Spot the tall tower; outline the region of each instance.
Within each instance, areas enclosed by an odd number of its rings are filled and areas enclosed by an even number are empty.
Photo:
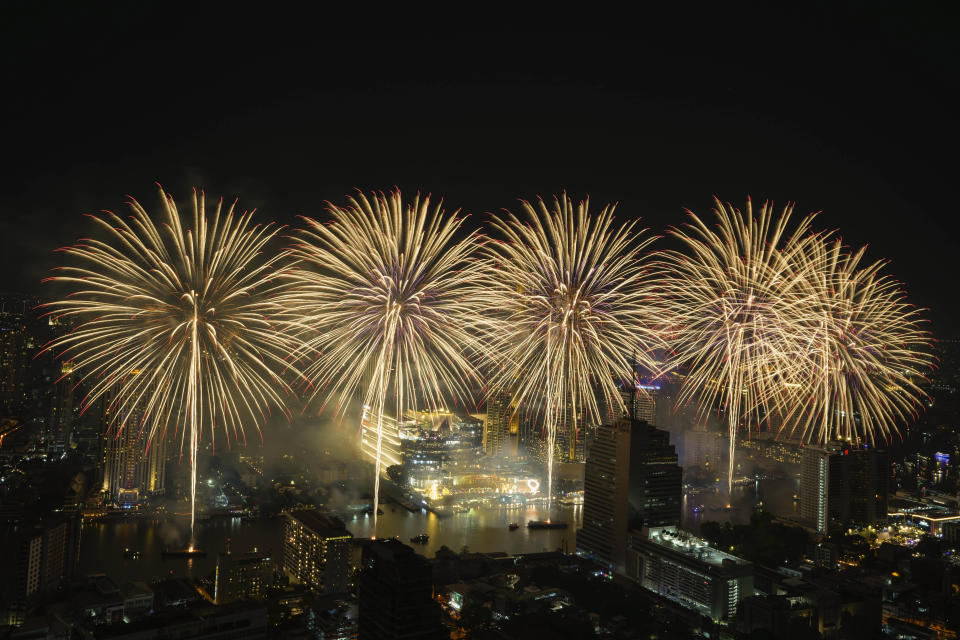
[[[509,455],[513,453],[513,441],[518,435],[520,418],[519,413],[509,393],[497,393],[490,396],[487,401],[487,411],[484,427],[483,442],[484,454],[491,456]]]
[[[63,361],[60,368],[60,377],[56,380],[51,406],[51,415],[48,425],[47,448],[49,452],[61,453],[69,447],[74,417],[73,410],[74,405],[73,400],[75,380],[74,371],[74,363],[70,361]]]
[[[800,517],[813,525],[818,533],[826,533],[829,525],[830,469],[830,458],[834,448],[827,444],[826,448],[811,446],[806,446],[803,450],[801,462],[800,507]]]
[[[620,572],[624,571],[629,533],[644,527],[674,527],[679,526],[682,494],[682,469],[679,465],[675,448],[669,442],[669,433],[641,421],[621,418],[613,424],[600,427],[587,459],[585,475],[583,526],[577,535],[577,549],[579,553],[595,558]]]
[[[800,512],[802,518],[812,524],[818,533],[827,533],[832,525],[852,524],[871,525],[883,523],[887,517],[888,485],[887,475],[889,466],[886,452],[869,447],[858,447],[845,443],[832,442],[820,447],[808,446],[803,448],[801,463]]]
[[[13,296],[0,296],[0,417],[18,417],[24,406],[26,385],[29,373],[33,346],[32,336],[26,321],[26,304]]]
[[[104,441],[104,467],[103,488],[122,506],[134,506],[148,495],[162,493],[165,489],[166,440],[159,436],[147,445],[147,428],[142,424],[144,407],[138,406],[128,412],[123,406],[112,407],[110,396],[103,399],[102,430]],[[124,423],[115,423],[112,428],[108,428],[113,412],[124,412]]]

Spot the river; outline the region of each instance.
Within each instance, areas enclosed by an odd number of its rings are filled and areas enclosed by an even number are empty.
[[[107,520],[86,523],[83,528],[80,556],[81,573],[105,573],[120,583],[135,580],[151,581],[165,577],[205,577],[213,571],[217,553],[223,551],[229,537],[233,552],[240,553],[257,549],[278,555],[281,548],[283,519],[244,521],[238,518],[219,518],[198,524],[198,547],[207,551],[206,558],[162,558],[163,547],[184,547],[188,538],[189,524],[185,518],[180,520],[157,521],[141,519]],[[563,530],[528,530],[526,521],[543,519],[543,510],[535,507],[475,509],[471,512],[442,518],[430,513],[410,512],[396,505],[383,504],[377,532],[380,537],[398,537],[419,552],[430,557],[443,545],[458,552],[466,546],[472,551],[522,553],[575,548],[576,532],[582,524],[582,506],[564,507],[555,510],[553,519],[569,522],[570,526]],[[765,481],[735,488],[729,501],[725,490],[713,490],[684,496],[682,526],[689,531],[698,532],[701,521],[728,520],[736,524],[747,523],[755,505],[762,500],[766,509],[779,515],[796,515],[797,504],[792,498],[797,491],[796,479]],[[368,537],[373,534],[372,518],[361,516],[345,521],[348,530],[356,537]],[[422,533],[430,536],[427,544],[412,544],[409,539]],[[139,559],[124,557],[126,548],[140,551]],[[521,527],[512,531],[507,527],[513,521]]]

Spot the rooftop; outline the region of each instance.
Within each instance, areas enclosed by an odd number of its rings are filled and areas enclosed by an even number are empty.
[[[352,537],[349,531],[347,531],[342,522],[334,517],[312,509],[298,509],[293,511],[289,512],[289,516],[297,521],[317,535],[325,538],[338,537]]]
[[[746,560],[711,547],[707,541],[680,530],[664,528],[650,528],[647,540],[659,546],[716,567],[722,567],[725,561],[730,561],[740,565],[746,565],[751,564]]]

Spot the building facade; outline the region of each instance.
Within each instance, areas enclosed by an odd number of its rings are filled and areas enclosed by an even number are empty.
[[[875,525],[886,522],[888,508],[888,457],[885,451],[869,447],[833,442],[820,447],[804,446],[801,460],[800,517],[819,533],[827,533],[832,526],[848,524]]]
[[[282,570],[291,578],[321,593],[334,594],[346,592],[349,588],[351,561],[351,542],[352,536],[336,518],[311,509],[299,509],[287,513],[286,518],[281,562]]]
[[[449,638],[449,631],[444,628],[441,622],[439,605],[433,598],[432,569],[428,561],[397,540],[387,539],[372,542],[363,549],[362,567],[358,587],[358,604],[359,638],[366,640],[439,640]]]
[[[669,433],[641,421],[621,418],[613,424],[600,427],[592,444],[585,468],[583,526],[577,534],[577,552],[606,564],[620,573],[625,570],[627,543],[630,531],[648,527],[676,526],[680,523],[682,492],[682,468],[678,465],[675,448],[669,443]]]
[[[631,536],[627,575],[645,588],[714,620],[726,620],[735,615],[739,602],[753,595],[753,565],[745,560],[712,548],[709,543],[684,532],[662,528],[652,528]]]
[[[214,600],[217,606],[238,600],[259,600],[266,597],[268,588],[273,584],[274,566],[272,557],[268,554],[255,552],[239,554],[231,554],[228,548],[226,553],[218,554],[214,584]]]

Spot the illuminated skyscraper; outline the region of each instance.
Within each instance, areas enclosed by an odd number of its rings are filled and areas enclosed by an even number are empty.
[[[48,452],[57,453],[63,453],[70,445],[74,416],[74,387],[76,383],[73,372],[74,364],[70,361],[63,361],[60,368],[60,376],[55,383],[51,409],[51,414],[47,429],[47,446]]]
[[[334,594],[347,592],[349,585],[351,558],[351,535],[337,518],[309,509],[299,509],[287,513],[284,534],[281,562],[283,571],[291,578],[321,593]]]
[[[886,452],[870,447],[856,447],[847,443],[831,442],[821,447],[807,446],[801,451],[800,515],[820,533],[828,533],[831,527],[848,524],[875,525],[885,523],[887,516],[888,486],[887,474],[889,466]]]
[[[31,357],[35,349],[34,340],[27,323],[27,302],[14,297],[0,296],[0,417],[14,417],[19,416],[25,402],[25,392],[30,370]]]
[[[510,395],[505,393],[495,393],[487,401],[487,410],[483,436],[483,445],[485,454],[489,456],[511,455],[514,451],[519,425],[519,415],[512,403]]]
[[[165,492],[166,440],[158,437],[147,447],[146,430],[141,428],[142,409],[137,408],[129,413],[123,425],[117,424],[108,429],[110,422],[110,398],[106,397],[101,404],[104,409],[101,420],[104,436],[104,470],[103,487],[119,505],[132,506],[147,496]]]
[[[381,473],[386,474],[389,466],[402,464],[402,446],[400,434],[401,425],[396,419],[385,414],[382,418],[381,425],[382,433],[380,454],[381,458]],[[361,447],[362,459],[375,463],[377,455],[378,423],[376,413],[368,407],[364,406],[361,418]]]

